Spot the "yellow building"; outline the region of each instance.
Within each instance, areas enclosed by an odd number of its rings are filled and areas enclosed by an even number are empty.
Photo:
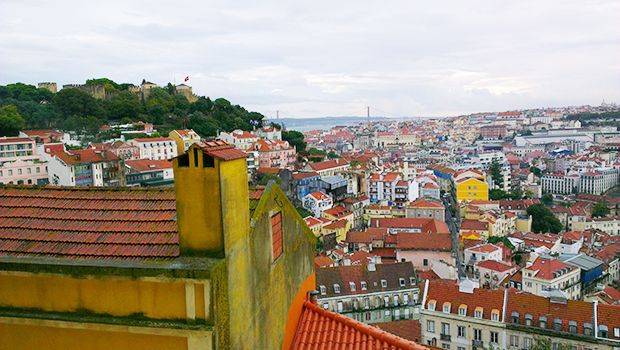
[[[180,129],[178,130],[173,130],[169,132],[169,137],[174,140],[177,146],[177,150],[178,154],[180,154],[187,151],[192,144],[200,142],[201,140],[200,136],[192,129]]]
[[[489,186],[485,181],[478,178],[471,177],[458,180],[455,182],[456,188],[456,197],[459,202],[471,200],[489,200]]]
[[[29,349],[287,349],[293,342],[308,292],[315,287],[313,264],[315,239],[295,209],[278,186],[268,186],[265,190],[249,194],[245,155],[227,144],[217,141],[190,145],[188,152],[174,159],[175,189],[101,189],[0,187],[0,350]]]

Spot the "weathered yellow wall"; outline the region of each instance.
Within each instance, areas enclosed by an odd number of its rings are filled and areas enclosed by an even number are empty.
[[[280,349],[284,342],[290,306],[304,284],[313,273],[313,261],[315,242],[314,236],[281,190],[275,185],[265,191],[253,215],[252,227],[248,235],[226,238],[226,257],[228,276],[228,297],[230,330],[228,347],[234,349]],[[276,260],[272,262],[270,215],[281,210],[283,221],[283,254]]]
[[[470,178],[457,184],[456,186],[457,192],[457,201],[472,200],[488,200],[488,184],[485,182],[474,178]]]
[[[189,158],[189,167],[178,167],[178,160],[174,161],[176,203],[177,219],[181,252],[196,251],[218,253],[223,251],[223,238],[220,193],[220,174],[218,168],[218,159],[214,168],[203,168],[202,150],[193,144],[188,151]],[[194,167],[194,149],[198,149],[198,167]]]
[[[178,154],[182,154],[184,152],[184,148],[185,148],[183,140],[179,134],[174,130],[172,130],[171,132],[170,130],[168,137],[169,137],[175,141],[177,148],[177,152]]]
[[[137,334],[81,329],[61,328],[35,325],[7,324],[0,322],[0,350],[33,350],[37,349],[54,350],[115,350],[119,349],[138,350],[160,350],[188,349],[188,343],[187,338],[181,337],[146,334]]]
[[[185,297],[185,287],[183,281],[173,282],[164,281],[160,282],[139,280],[119,277],[108,277],[102,276],[87,278],[76,278],[64,275],[2,272],[0,276],[0,306],[40,309],[46,311],[58,311],[63,312],[70,311],[85,310],[96,313],[103,313],[119,316],[126,316],[137,313],[142,313],[146,317],[166,319],[182,319],[186,318]]]

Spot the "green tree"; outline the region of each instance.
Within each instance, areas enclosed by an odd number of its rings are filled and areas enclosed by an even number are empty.
[[[67,88],[60,91],[54,96],[53,101],[55,105],[61,113],[63,117],[78,116],[84,117],[89,116],[102,117],[104,113],[99,102],[88,94],[78,89],[72,88]]]
[[[304,152],[306,149],[307,144],[304,140],[304,136],[301,132],[293,130],[289,130],[291,131],[283,131],[282,134],[282,139],[289,142],[290,145],[295,147],[295,148],[297,152]]]
[[[121,120],[124,118],[128,118],[135,121],[142,110],[142,106],[141,102],[136,94],[126,91],[120,91],[112,96],[109,101],[106,102],[108,114],[108,119],[113,120]]]
[[[327,157],[330,159],[334,159],[339,158],[339,155],[335,152],[334,151],[330,151],[329,153],[328,151]]]
[[[499,163],[497,159],[493,159],[490,165],[489,170],[491,177],[493,180],[494,186],[497,188],[503,188],[503,182],[502,167],[500,163]]]
[[[592,208],[591,213],[592,217],[603,217],[607,216],[610,212],[610,210],[608,207],[607,203],[603,202],[597,202]]]
[[[549,206],[553,205],[553,195],[549,193],[547,193],[543,195],[542,194],[541,201],[544,205]]]
[[[532,231],[538,233],[559,233],[563,228],[562,224],[557,217],[553,214],[549,208],[542,204],[534,204],[527,208],[527,214],[532,216]]]
[[[19,114],[17,107],[13,105],[7,105],[0,108],[0,136],[17,136],[20,130],[24,129],[25,125],[25,121],[23,117]]]
[[[533,167],[530,167],[530,170],[535,176],[540,177],[542,176],[542,170],[539,168],[535,166],[531,166]]]
[[[489,199],[492,200],[500,200],[509,198],[509,194],[503,190],[501,189],[494,188],[494,189],[489,190]]]

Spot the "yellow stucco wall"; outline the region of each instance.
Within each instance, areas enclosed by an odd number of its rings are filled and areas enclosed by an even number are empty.
[[[2,272],[0,276],[0,306],[5,307],[31,308],[46,311],[57,311],[61,312],[85,310],[95,313],[102,313],[118,316],[127,316],[133,314],[140,313],[147,317],[166,319],[186,318],[185,295],[185,289],[184,282],[163,282],[147,281],[116,277],[106,277],[102,276],[87,278],[76,278],[64,275]]]
[[[488,200],[488,191],[489,191],[487,183],[478,179],[471,178],[456,184],[457,201],[474,200]]]
[[[197,342],[189,335],[185,335],[183,331],[171,332],[167,334],[125,332],[117,327],[107,327],[117,329],[89,329],[88,327],[74,328],[63,325],[59,327],[41,324],[37,324],[36,320],[33,324],[21,323],[13,323],[0,319],[0,350],[29,350],[34,349],[57,350],[124,350],[173,350],[178,349],[207,350],[212,348],[209,334],[205,332],[200,338],[202,345],[196,346]]]

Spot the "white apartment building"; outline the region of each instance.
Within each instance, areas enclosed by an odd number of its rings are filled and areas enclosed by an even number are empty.
[[[138,138],[130,140],[129,143],[138,147],[140,151],[140,159],[161,160],[168,160],[177,156],[177,147],[176,143],[173,139],[166,137],[159,137],[155,138]]]
[[[303,199],[302,202],[303,207],[308,210],[312,212],[315,217],[321,217],[323,212],[324,211],[333,207],[333,199],[328,195],[323,192],[318,191],[307,194]]]
[[[590,171],[581,174],[579,189],[580,193],[584,193],[600,195],[619,184],[619,170],[612,168],[601,168]]]
[[[222,140],[230,144],[232,144],[236,147],[242,150],[248,150],[255,143],[261,138],[258,135],[248,131],[244,131],[239,129],[235,129],[229,133],[223,131],[218,134],[218,139]]]
[[[541,296],[548,296],[550,291],[558,290],[564,293],[567,299],[579,300],[581,296],[580,271],[578,267],[567,264],[557,259],[545,258],[539,256],[532,264],[522,269],[522,278],[523,290],[530,293]]]
[[[542,191],[546,193],[561,194],[571,194],[575,192],[579,187],[580,179],[579,175],[575,174],[566,175],[565,174],[556,174],[547,174],[542,176],[541,179]]]
[[[403,180],[403,176],[399,173],[393,172],[388,172],[386,173],[376,173],[371,175],[366,183],[368,187],[367,192],[372,203],[383,202],[393,203],[400,207],[402,207],[418,198],[420,193],[419,184],[416,180]]]

